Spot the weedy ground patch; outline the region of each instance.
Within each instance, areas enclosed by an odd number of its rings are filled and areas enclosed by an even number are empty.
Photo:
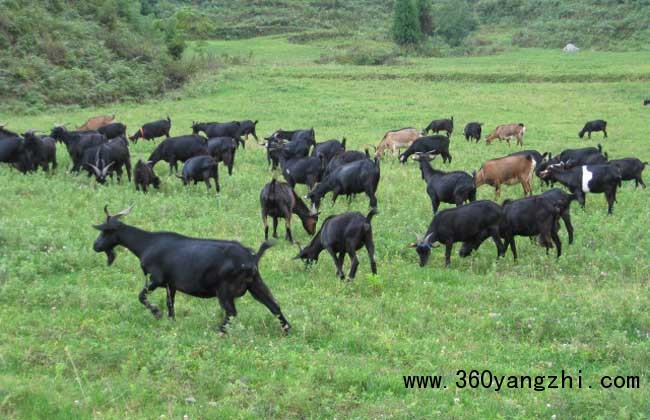
[[[249,296],[237,301],[238,313],[225,340],[215,332],[222,315],[217,301],[177,296],[177,320],[155,320],[136,298],[144,281],[137,258],[120,249],[113,267],[106,267],[105,257],[91,250],[104,203],[114,210],[137,204],[126,222],[150,230],[168,230],[199,237],[235,239],[254,249],[264,240],[258,198],[260,189],[271,178],[263,148],[251,142],[239,152],[233,177],[221,171],[221,195],[207,194],[203,184],[184,188],[162,162],[155,168],[164,181],[161,190],[139,195],[132,184],[100,186],[85,176],[65,173],[69,160],[63,146],[58,149],[60,168],[55,175],[22,175],[0,166],[0,413],[8,418],[83,418],[224,417],[406,417],[440,415],[447,417],[608,417],[643,418],[650,412],[648,380],[650,361],[650,280],[649,193],[624,183],[612,216],[607,216],[604,196],[589,194],[584,212],[574,202],[572,214],[577,240],[570,247],[563,229],[564,254],[559,260],[525,238],[518,239],[519,262],[513,263],[511,253],[497,262],[495,246],[488,242],[471,258],[452,257],[452,268],[444,270],[442,250],[435,250],[427,267],[419,269],[415,252],[407,247],[416,232],[423,234],[433,215],[417,165],[382,159],[378,216],[373,219],[379,275],[371,276],[366,253],[361,251],[358,276],[351,284],[336,280],[333,262],[324,253],[316,266],[308,269],[293,259],[298,249],[281,239],[262,261],[262,274],[294,328],[288,337],[283,337],[274,318]],[[501,123],[526,123],[525,147],[545,152],[602,143],[611,158],[634,156],[650,161],[646,137],[650,110],[641,106],[650,56],[640,53],[563,55],[542,50],[523,50],[501,56],[461,59],[417,59],[390,67],[312,65],[319,54],[273,39],[213,43],[210,47],[249,57],[249,50],[277,49],[282,60],[273,60],[273,54],[257,57],[194,84],[172,98],[139,105],[123,104],[94,109],[58,109],[32,116],[0,114],[11,130],[50,129],[55,122],[78,124],[94,113],[113,113],[134,132],[141,123],[171,115],[173,134],[189,133],[192,120],[260,119],[257,132],[314,127],[319,141],[346,136],[350,148],[361,149],[377,144],[386,130],[408,126],[422,128],[433,118],[455,116],[456,126],[451,145],[452,164],[433,163],[437,168],[475,171],[484,160],[516,151],[503,144],[467,144],[461,134],[465,122],[482,120],[486,131]],[[459,389],[454,385],[457,369],[489,369],[497,375],[552,375],[583,372],[584,389],[521,390]],[[405,389],[402,374],[444,375],[448,389]],[[597,382],[602,375],[640,375],[640,389],[602,389]],[[608,120],[609,139],[580,140],[577,134],[585,121],[597,118]],[[368,211],[368,199],[360,196],[351,203],[325,201],[322,217],[350,210]],[[148,156],[155,144],[143,142],[131,147],[133,162]],[[520,186],[506,188],[501,199],[522,197]],[[293,233],[303,245],[309,238],[296,222]],[[480,187],[479,199],[493,199],[493,189]],[[164,307],[164,292],[156,291],[151,302]],[[471,75],[498,74],[503,79],[479,80]],[[431,80],[418,76],[425,73],[441,75]]]

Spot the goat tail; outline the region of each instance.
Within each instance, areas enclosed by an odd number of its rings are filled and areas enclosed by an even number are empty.
[[[600,143],[596,146],[598,146],[598,149],[599,153],[602,153],[602,146]]]
[[[261,244],[256,254],[255,259],[256,265],[259,265],[259,263],[262,257],[266,251],[267,250],[276,244],[276,241],[272,240],[270,241],[266,241]]]
[[[377,214],[378,214],[378,210],[377,209],[373,207],[369,212],[366,217],[366,221],[369,225],[370,224],[373,217]]]

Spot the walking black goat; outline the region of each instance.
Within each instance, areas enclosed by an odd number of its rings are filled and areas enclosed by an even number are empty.
[[[175,292],[179,291],[195,297],[206,298],[216,297],[225,312],[225,317],[219,328],[221,333],[225,335],[227,325],[231,317],[236,316],[235,299],[242,296],[248,291],[258,301],[266,306],[280,322],[282,330],[286,333],[291,327],[259,273],[259,262],[265,251],[274,244],[267,242],[262,243],[257,252],[245,247],[238,242],[187,237],[173,232],[148,232],[123,223],[120,219],[131,211],[133,206],[114,215],[110,214],[105,206],[106,219],[104,223],[94,226],[100,233],[93,246],[94,252],[105,252],[109,267],[115,259],[115,247],[122,245],[132,252],[140,261],[141,268],[148,282],[139,295],[139,300],[157,319],[162,316],[161,311],[147,300],[148,294],[160,287],[166,288],[168,316],[173,318],[175,314],[174,308]]]
[[[377,274],[377,269],[374,257],[374,246],[371,223],[372,217],[378,213],[373,207],[365,218],[360,212],[350,212],[328,217],[323,223],[320,230],[308,245],[303,248],[298,245],[300,252],[295,258],[304,260],[307,265],[317,261],[320,253],[324,250],[328,251],[336,264],[337,274],[342,280],[345,276],[343,269],[343,264],[346,252],[352,261],[349,276],[350,280],[355,277],[359,262],[355,252],[365,245],[369,256],[372,274]]]
[[[436,214],[441,203],[455,204],[458,208],[467,201],[472,202],[476,200],[476,188],[473,177],[466,172],[460,171],[444,172],[433,168],[430,163],[429,158],[434,159],[435,155],[432,158],[428,155],[419,153],[415,155],[419,161],[422,177],[427,183],[426,190],[432,202],[433,213]]]

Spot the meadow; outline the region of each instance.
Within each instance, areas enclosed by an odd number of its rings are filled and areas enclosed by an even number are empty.
[[[451,269],[444,269],[442,249],[434,250],[427,267],[419,268],[415,252],[407,247],[416,233],[424,233],[432,218],[430,202],[416,164],[383,159],[378,193],[379,213],[373,221],[379,275],[371,275],[367,255],[362,251],[356,280],[348,283],[336,279],[333,261],[324,252],[316,265],[308,269],[294,258],[298,249],[281,238],[262,260],[261,272],[294,329],[285,338],[268,310],[247,295],[237,302],[238,313],[226,339],[215,333],[223,314],[217,301],[176,296],[176,320],[155,320],[136,298],[144,281],[137,258],[120,248],[113,267],[91,249],[106,203],[113,212],[135,203],[135,209],[124,221],[144,229],[174,231],[191,236],[237,240],[254,249],[264,240],[259,208],[259,190],[272,178],[263,148],[251,140],[237,154],[233,177],[221,170],[221,194],[207,193],[203,184],[184,188],[162,162],[155,169],[163,179],[162,190],[143,195],[130,183],[99,185],[87,177],[66,174],[69,159],[64,147],[58,147],[59,168],[55,174],[21,174],[0,166],[0,415],[7,418],[257,418],[261,417],[320,418],[443,417],[448,418],[646,418],[650,413],[650,257],[648,192],[624,182],[612,216],[608,216],[603,195],[588,195],[586,208],[571,207],[576,240],[570,247],[563,228],[560,233],[564,247],[560,260],[525,238],[518,239],[519,260],[496,259],[496,250],[489,241],[470,258],[460,259],[455,246]],[[432,119],[454,116],[456,124],[450,147],[453,160],[449,166],[433,160],[435,168],[475,171],[483,161],[518,150],[503,143],[467,143],[461,133],[466,122],[482,120],[486,131],[501,123],[525,122],[525,148],[554,152],[601,143],[611,158],[634,156],[650,161],[646,135],[650,109],[641,106],[650,73],[650,54],[582,52],[572,56],[549,50],[523,49],[489,57],[404,59],[391,66],[372,67],[314,63],[329,47],[320,43],[295,45],[275,36],[248,40],[208,42],[203,49],[246,58],[161,99],[140,104],[122,103],[96,108],[63,107],[31,115],[10,115],[0,107],[0,120],[13,130],[50,129],[57,121],[75,126],[94,114],[113,113],[133,131],[143,123],[170,115],[173,135],[189,133],[192,120],[258,119],[257,133],[267,135],[276,130],[315,127],[317,141],[346,137],[348,147],[361,150],[378,143],[386,130],[410,126],[422,128]],[[583,374],[584,389],[458,389],[454,384],[457,369],[490,369],[495,375],[536,375]],[[448,389],[405,389],[402,375],[444,375]],[[346,211],[368,212],[368,199],[361,195],[351,202],[325,200],[321,218]],[[609,139],[579,140],[577,133],[585,121],[598,118],[608,120]],[[602,389],[597,381],[603,375],[639,375],[640,389]],[[143,142],[131,147],[132,161],[146,159],[156,144]],[[521,186],[504,188],[501,199],[522,197]],[[304,245],[310,238],[295,221],[294,237]],[[486,186],[479,188],[478,199],[494,199],[494,190]],[[149,299],[164,308],[165,292],[156,290]]]

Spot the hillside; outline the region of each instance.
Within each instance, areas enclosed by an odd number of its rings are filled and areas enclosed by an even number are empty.
[[[0,17],[0,90],[3,94],[3,107],[18,103],[32,109],[54,104],[72,104],[84,106],[121,100],[152,97],[181,84],[185,78],[184,71],[174,64],[166,48],[163,31],[153,18],[142,15],[139,2],[121,1],[116,2],[90,1],[85,2],[12,0],[3,2]]]

